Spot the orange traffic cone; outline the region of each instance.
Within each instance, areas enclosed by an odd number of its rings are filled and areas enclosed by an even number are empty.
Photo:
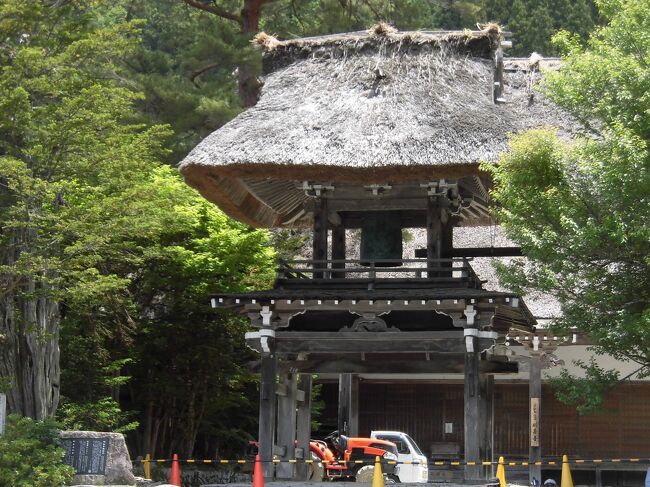
[[[169,484],[181,487],[180,465],[179,465],[178,454],[173,455]]]
[[[253,480],[252,487],[264,487],[264,474],[261,460],[259,454],[257,454],[255,460],[253,475]]]

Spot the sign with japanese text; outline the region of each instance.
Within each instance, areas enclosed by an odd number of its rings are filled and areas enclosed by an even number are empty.
[[[540,398],[530,398],[530,445],[533,447],[540,447],[539,430],[540,408]]]

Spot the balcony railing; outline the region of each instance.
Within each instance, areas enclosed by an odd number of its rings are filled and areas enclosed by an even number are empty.
[[[281,262],[277,273],[276,288],[334,287],[353,288],[365,287],[369,289],[407,287],[465,287],[480,288],[482,283],[470,265],[468,258],[428,259],[414,259],[362,260],[358,259],[298,260]]]

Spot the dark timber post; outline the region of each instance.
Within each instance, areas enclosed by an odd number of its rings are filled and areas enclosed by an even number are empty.
[[[297,428],[297,453],[300,452],[303,460],[307,460],[311,459],[310,449],[311,427],[311,402],[312,380],[311,374],[300,374],[298,386]],[[296,466],[296,480],[309,480],[309,465],[299,461]]]
[[[440,232],[441,232],[439,241],[440,243],[440,258],[452,258],[453,242],[453,227],[452,222],[449,221],[449,216],[447,210],[441,209],[441,227]],[[444,277],[452,277],[453,273],[453,262],[440,263],[440,267],[441,267],[450,269],[444,273],[439,274]]]
[[[339,433],[350,436],[351,432],[350,425],[351,427],[352,399],[352,374],[339,374],[339,396],[338,427]]]
[[[480,421],[481,429],[481,446],[480,455],[482,460],[493,461],[493,435],[494,413],[494,375],[481,374],[480,380],[481,390],[481,417]],[[492,467],[488,466],[485,470],[486,479],[494,477]]]
[[[344,260],[346,257],[346,241],[345,228],[341,225],[336,225],[332,227],[332,260]],[[332,263],[332,268],[345,268],[345,264]],[[332,277],[337,278],[345,278],[345,273],[334,273]]]
[[[350,387],[351,385],[350,396],[349,421],[349,436],[355,437],[359,435],[359,406],[358,408],[359,400],[359,378],[357,374],[351,374]]]
[[[273,477],[274,466],[272,462],[274,440],[276,409],[276,380],[277,360],[275,355],[263,355],[261,359],[260,403],[259,422],[259,452],[264,468],[264,477],[271,480]]]
[[[318,198],[315,203],[316,203],[313,215],[313,261],[323,261],[327,259],[328,218],[327,201],[325,198]],[[324,277],[322,272],[315,272],[313,278],[320,278]],[[324,267],[324,262],[315,262],[314,267]]]
[[[280,387],[278,391],[278,421],[277,442],[280,454],[280,462],[277,466],[276,471],[276,477],[279,479],[292,479],[294,476],[294,464],[288,461],[295,458],[296,424],[297,384],[297,374],[289,373],[281,377]]]
[[[476,328],[465,328],[465,346],[466,344],[464,379],[464,458],[466,462],[475,462],[479,465],[465,465],[465,480],[476,480],[480,478],[480,447],[481,439],[480,426],[481,406],[480,395],[479,356],[477,332]]]
[[[541,440],[540,436],[541,402],[541,361],[539,352],[532,350],[530,361],[529,394],[529,421],[530,425],[529,442],[529,480],[531,483],[534,477],[541,483],[541,466],[534,463],[541,461]]]
[[[426,226],[427,236],[427,267],[435,267],[434,261],[441,258],[441,252],[442,248],[441,241],[441,211],[438,197],[428,196],[427,201]],[[427,272],[427,276],[431,276],[432,272]]]

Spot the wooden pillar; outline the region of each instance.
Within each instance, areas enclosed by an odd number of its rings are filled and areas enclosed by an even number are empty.
[[[298,401],[297,412],[297,443],[296,458],[307,460],[311,459],[310,450],[311,428],[311,402],[312,380],[311,374],[300,374],[297,397]],[[300,462],[296,465],[296,480],[309,480],[309,473],[310,469],[308,464]]]
[[[358,434],[358,377],[352,374],[339,374],[339,391],[338,414],[338,429],[340,433],[349,436],[354,436]]]
[[[327,200],[324,198],[317,198],[315,208],[314,206],[313,221],[313,243],[312,247],[313,253],[312,259],[316,261],[322,261],[327,259],[327,244],[328,230],[327,207]],[[322,278],[324,274],[320,273],[314,273],[314,278]],[[320,262],[315,264],[315,267],[323,267],[324,263]]]
[[[479,362],[478,337],[471,335],[465,335],[465,342],[466,346],[464,378],[464,458],[466,462],[476,462],[480,465],[481,424],[480,426],[481,413]],[[481,467],[476,465],[466,465],[464,473],[466,480],[478,480],[481,476]],[[472,330],[477,331],[473,328],[465,328],[466,333]]]
[[[481,400],[481,417],[480,421],[481,431],[481,443],[480,452],[481,460],[486,460],[493,461],[493,445],[494,437],[493,433],[494,417],[494,375],[481,374],[480,378]],[[493,478],[495,474],[492,466],[486,466],[484,473],[485,478]]]
[[[259,451],[260,457],[263,462],[264,476],[267,479],[273,479],[274,466],[272,463],[274,439],[276,411],[276,382],[277,360],[274,355],[262,355],[261,360],[260,400],[259,423]]]
[[[344,260],[346,257],[346,239],[345,228],[341,225],[336,225],[332,227],[332,260]],[[346,274],[342,273],[334,273],[333,278],[344,278]],[[331,268],[344,268],[346,264],[337,264],[333,263]]]
[[[356,438],[359,434],[359,378],[357,374],[351,374],[351,380],[350,384],[351,386],[350,405],[349,412],[350,410],[349,421],[349,435]]]
[[[451,267],[451,263],[440,263],[439,259],[446,258],[451,255],[453,247],[453,224],[446,209],[443,208],[441,198],[429,196],[427,202],[426,226],[427,234],[427,251],[428,267],[450,267],[449,271],[433,271],[427,274],[431,277],[451,277],[452,273]]]
[[[297,391],[297,374],[293,373],[289,373],[282,376],[280,380],[280,386],[277,391],[278,397],[278,412],[277,443],[280,460],[276,468],[276,478],[281,479],[293,479],[295,475],[295,464],[288,461],[295,459],[296,421]]]
[[[440,246],[440,258],[451,258],[453,250],[453,230],[454,224],[445,209],[443,214],[441,209],[441,223],[439,244]],[[444,262],[439,265],[444,268],[448,268],[449,270],[439,275],[442,277],[452,277],[453,273],[453,267],[452,262]]]
[[[539,351],[531,351],[530,366],[529,389],[529,421],[530,425],[529,440],[529,483],[535,478],[542,484],[541,473],[541,465],[535,465],[535,462],[541,461],[541,426],[540,422],[541,418],[541,360]]]
[[[427,258],[429,262],[428,266],[432,267],[432,261],[441,258],[441,252],[442,248],[441,241],[441,212],[438,197],[428,197],[427,202],[426,224],[427,238]]]

